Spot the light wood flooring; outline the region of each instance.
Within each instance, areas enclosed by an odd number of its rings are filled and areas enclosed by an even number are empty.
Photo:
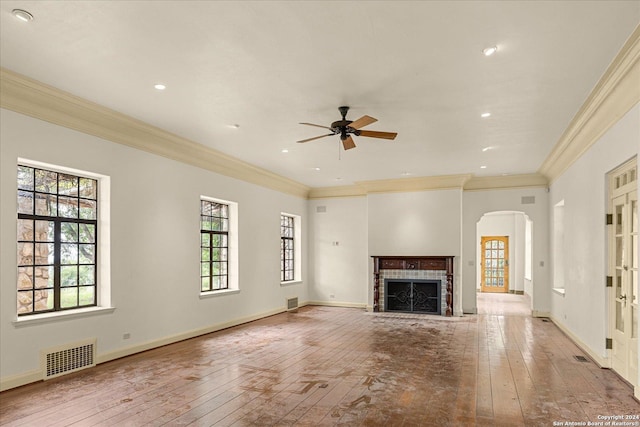
[[[598,368],[592,361],[580,362],[574,356],[586,356],[553,323],[530,317],[525,296],[478,294],[479,314],[458,318],[396,313],[369,313],[353,308],[303,307],[296,313],[284,313],[241,326],[142,353],[49,381],[34,384],[0,393],[0,425],[7,426],[316,426],[335,425],[360,426],[551,426],[555,423],[599,421],[598,416],[640,414],[640,404],[632,398],[633,390],[611,371]]]

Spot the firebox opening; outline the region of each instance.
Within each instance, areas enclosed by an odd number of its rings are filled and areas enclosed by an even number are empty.
[[[417,313],[437,314],[441,314],[441,280],[396,279],[385,279],[384,284],[384,295],[385,311],[393,311]]]

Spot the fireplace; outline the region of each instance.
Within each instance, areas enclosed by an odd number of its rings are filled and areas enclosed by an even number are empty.
[[[407,280],[413,283],[418,283],[422,281],[436,281],[441,284],[440,315],[453,316],[453,274],[454,256],[373,256],[374,265],[373,278],[373,312],[386,311],[386,301],[387,290],[385,285],[387,279],[395,279],[392,281]]]
[[[415,312],[440,315],[441,311],[441,301],[442,297],[440,280],[395,279],[385,279],[384,284],[384,311]]]

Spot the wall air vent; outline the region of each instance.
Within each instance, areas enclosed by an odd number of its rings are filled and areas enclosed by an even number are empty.
[[[292,298],[288,298],[286,299],[286,303],[287,311],[297,311],[298,307],[298,297],[294,297]]]
[[[57,347],[41,351],[41,364],[43,372],[43,379],[46,380],[87,368],[92,367],[96,365],[96,338],[84,341]]]
[[[319,213],[326,213],[327,211],[327,207],[325,206],[317,206],[316,208],[316,212]]]
[[[522,196],[521,199],[521,204],[535,204],[535,196]]]

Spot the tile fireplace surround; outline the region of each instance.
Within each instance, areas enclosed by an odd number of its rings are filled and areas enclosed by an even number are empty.
[[[453,256],[372,256],[374,263],[374,291],[373,312],[380,312],[381,288],[381,278],[387,276],[387,271],[397,278],[418,278],[423,276],[426,278],[441,278],[446,281],[446,286],[443,285],[443,294],[446,295],[442,311],[447,316],[452,316],[453,296]]]

